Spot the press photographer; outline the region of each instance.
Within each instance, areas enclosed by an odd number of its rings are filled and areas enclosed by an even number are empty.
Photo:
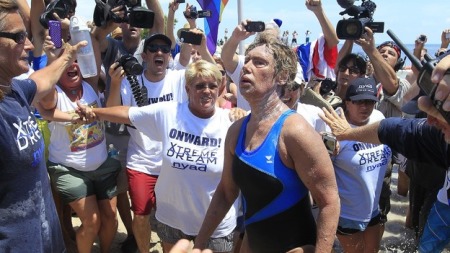
[[[352,18],[340,20],[337,25],[336,29],[337,35],[339,39],[354,40],[361,38],[362,34],[365,32],[364,28],[368,27],[373,31],[371,32],[382,33],[384,30],[384,22],[373,22],[373,15],[376,9],[376,4],[370,0],[362,0],[361,6],[354,5],[355,0],[337,0],[338,4],[346,10],[339,13],[341,15],[346,15],[352,16]]]
[[[141,6],[141,0],[95,0],[96,5],[93,18],[96,26],[104,26],[110,19],[117,23],[128,23],[131,27],[148,28],[152,28],[155,14],[150,10]],[[124,12],[124,16],[120,17],[112,12],[112,9],[119,6],[122,6]]]

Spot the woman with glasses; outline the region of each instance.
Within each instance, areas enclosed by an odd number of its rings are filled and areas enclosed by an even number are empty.
[[[334,167],[341,204],[341,209],[338,228],[336,233],[345,253],[359,252],[378,252],[381,238],[380,233],[380,211],[378,206],[384,175],[391,158],[391,150],[385,145],[376,145],[354,141],[340,141],[338,154],[331,157]],[[385,118],[380,112],[374,109],[375,105],[378,101],[376,86],[372,78],[358,78],[350,82],[344,98],[342,114],[344,113],[349,123],[354,127],[362,126]]]
[[[56,83],[66,67],[74,62],[76,52],[81,46],[81,42],[75,46],[64,45],[63,53],[53,63],[42,69],[33,73],[28,79],[18,80],[14,78],[29,71],[28,56],[34,47],[27,37],[26,28],[16,1],[6,0],[0,0],[0,72],[0,149],[2,153],[0,157],[0,193],[0,251],[19,252],[66,252],[60,226],[53,199],[45,163],[43,137],[37,126],[36,120],[31,107],[54,89]]]
[[[336,69],[336,83],[337,81],[336,95],[340,97],[343,101],[344,100],[347,89],[350,83],[357,78],[365,76],[367,65],[366,59],[358,54],[351,53],[344,56],[339,62]]]
[[[218,183],[222,174],[224,156],[225,136],[228,129],[232,122],[230,118],[230,111],[216,107],[219,85],[222,80],[222,74],[214,64],[201,60],[189,65],[185,72],[186,83],[184,87],[188,98],[182,102],[172,101],[140,107],[125,107],[91,108],[80,105],[80,109],[86,117],[95,116],[102,120],[133,125],[137,130],[151,140],[160,143],[161,164],[159,174],[155,188],[156,198],[156,218],[159,222],[157,230],[163,246],[164,252],[168,252],[178,240],[183,238],[193,240],[198,232]],[[236,225],[236,202],[222,221],[210,240],[208,247],[216,252],[231,252],[233,244],[233,231]],[[128,173],[131,183],[132,178],[144,178],[135,171],[131,174],[129,168]],[[123,78],[119,73],[113,73],[114,83]],[[142,203],[142,208],[146,207],[146,203]],[[130,190],[131,194],[135,194],[134,190]]]

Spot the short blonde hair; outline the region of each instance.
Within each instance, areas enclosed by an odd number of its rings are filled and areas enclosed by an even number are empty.
[[[191,85],[194,79],[198,77],[204,78],[207,77],[211,77],[215,79],[218,84],[220,84],[222,79],[222,75],[220,71],[216,65],[211,63],[204,60],[199,60],[188,65],[185,72],[186,86]]]

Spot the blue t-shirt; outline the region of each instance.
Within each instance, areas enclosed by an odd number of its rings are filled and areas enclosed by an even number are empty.
[[[66,252],[60,226],[52,195],[44,158],[44,141],[38,127],[30,105],[37,90],[36,85],[31,79],[24,80],[13,80],[11,93],[7,94],[0,102],[0,149],[2,153],[0,157],[0,248],[1,252]]]
[[[409,159],[419,162],[431,163],[440,167],[447,168],[450,166],[450,150],[449,145],[445,142],[443,134],[440,130],[426,123],[426,119],[412,119],[388,118],[381,121],[378,131],[378,136],[381,143],[386,144],[394,150],[402,154]]]

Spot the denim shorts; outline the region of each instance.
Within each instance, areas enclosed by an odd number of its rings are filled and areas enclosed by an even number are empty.
[[[171,244],[175,244],[179,239],[195,240],[195,236],[187,235],[182,232],[182,231],[164,224],[165,223],[157,222],[157,232],[158,236],[163,242]],[[224,237],[214,238],[210,238],[208,242],[207,248],[212,250],[214,252],[231,252],[233,248],[233,237],[234,233],[233,232],[228,235]]]
[[[121,167],[120,162],[111,158],[107,158],[105,162],[93,171],[80,171],[70,167],[67,167],[62,164],[54,163],[49,161],[47,164],[49,176],[65,204],[96,194],[97,200],[110,199],[117,195],[117,175]]]
[[[337,234],[342,235],[349,235],[354,234],[358,232],[365,231],[368,227],[376,225],[381,223],[380,218],[381,220],[381,215],[379,211],[378,210],[374,212],[373,211],[371,220],[367,222],[357,221],[339,217],[338,227],[337,230]]]
[[[437,200],[436,201],[431,209],[422,235],[419,241],[419,252],[422,253],[438,252],[442,252],[445,247],[450,241],[450,206],[444,204]]]

